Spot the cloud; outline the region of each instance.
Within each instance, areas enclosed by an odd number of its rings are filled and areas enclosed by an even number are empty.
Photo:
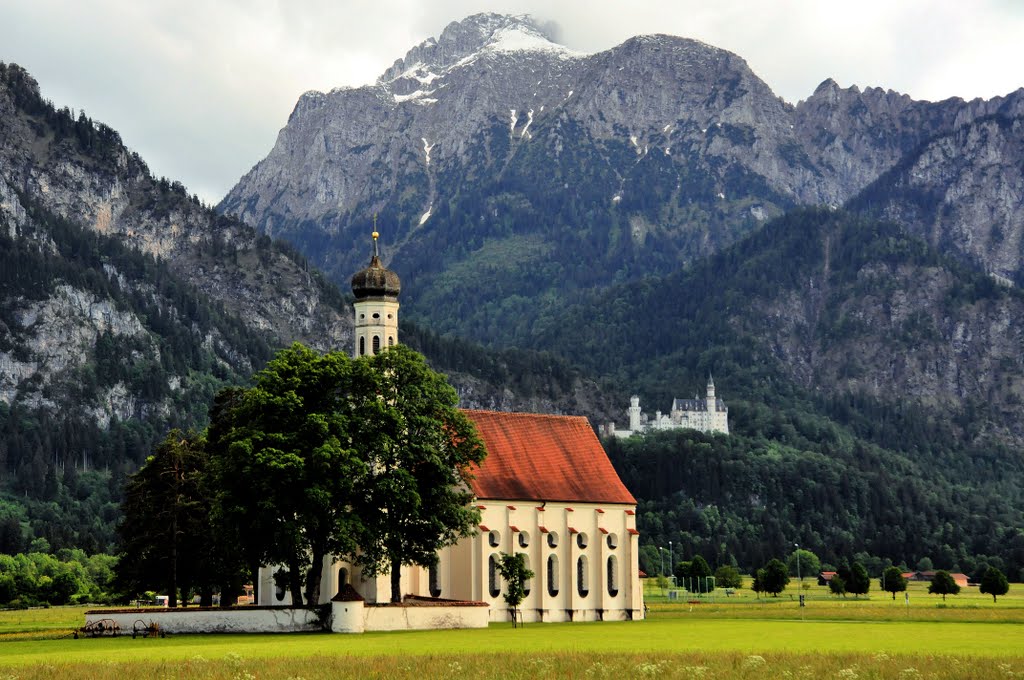
[[[96,0],[86,3],[37,0],[0,3],[0,60],[22,64],[38,78],[45,96],[112,125],[147,161],[155,173],[180,180],[206,200],[216,203],[247,169],[267,154],[302,91],[370,83],[413,45],[439,33],[450,22],[480,11],[529,13],[558,32],[562,42],[575,49],[593,52],[607,49],[638,33],[669,33],[694,38],[739,54],[779,95],[792,102],[807,97],[818,83],[831,76],[842,85],[882,86],[927,99],[1002,95],[1022,85],[1018,65],[1024,62],[1024,12],[1014,0],[989,0],[966,4],[949,0],[863,0],[857,3],[825,3],[814,0],[786,0],[757,4],[744,0],[634,0],[628,4],[586,0],[510,0],[486,3],[466,0],[378,0],[374,2],[325,0],[173,0]]]

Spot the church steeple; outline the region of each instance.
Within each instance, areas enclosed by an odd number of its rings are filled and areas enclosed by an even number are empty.
[[[352,352],[355,357],[376,353],[384,348],[392,346],[398,342],[398,298],[401,288],[400,280],[397,274],[382,265],[379,255],[378,242],[379,234],[376,230],[376,215],[374,219],[373,244],[373,252],[369,266],[355,274],[351,281],[352,290],[356,300],[354,304],[355,320],[355,345]]]

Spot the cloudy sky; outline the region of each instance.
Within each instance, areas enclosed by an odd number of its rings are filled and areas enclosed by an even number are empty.
[[[369,83],[417,42],[439,34],[447,23],[480,11],[526,14],[558,24],[560,42],[580,51],[601,51],[640,33],[667,33],[699,39],[739,54],[776,93],[793,103],[807,97],[822,80],[831,76],[842,85],[881,86],[924,99],[989,97],[1005,94],[1024,85],[1024,0],[625,0],[505,0],[498,2],[447,0],[0,0],[0,61],[22,64],[39,80],[44,95],[60,106],[69,106],[118,129],[126,143],[145,158],[155,174],[179,180],[210,203],[218,201],[249,168],[267,154],[296,101],[303,91]]]

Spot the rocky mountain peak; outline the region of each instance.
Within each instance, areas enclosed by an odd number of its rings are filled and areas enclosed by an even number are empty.
[[[543,52],[575,54],[568,48],[555,42],[550,32],[542,27],[529,15],[505,15],[493,13],[480,13],[449,24],[436,39],[432,37],[409,50],[405,57],[396,61],[377,81],[381,84],[386,84],[407,76],[414,71],[421,77],[425,74],[443,70],[483,52]]]

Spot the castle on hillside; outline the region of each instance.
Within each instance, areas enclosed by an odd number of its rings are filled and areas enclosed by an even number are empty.
[[[622,430],[615,429],[614,423],[609,423],[603,430],[602,434],[623,438],[652,431],[679,429],[695,429],[707,433],[715,432],[728,434],[728,409],[722,399],[717,398],[713,378],[709,376],[705,398],[681,399],[675,398],[670,411],[667,415],[657,410],[653,418],[642,412],[637,395],[632,396],[627,411],[629,422],[628,429]]]

